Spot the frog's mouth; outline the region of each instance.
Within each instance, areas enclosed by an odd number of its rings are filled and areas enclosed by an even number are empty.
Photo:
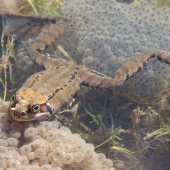
[[[42,121],[47,120],[50,116],[51,118],[51,114],[48,112],[39,112],[35,114],[31,113],[33,112],[28,111],[24,113],[17,113],[16,109],[15,107],[11,107],[10,110],[10,114],[14,120],[22,122],[29,121]]]

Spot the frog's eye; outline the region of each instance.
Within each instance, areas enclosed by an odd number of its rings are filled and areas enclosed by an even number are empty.
[[[16,95],[13,95],[11,98],[10,102],[12,107],[16,104],[17,100],[16,102]]]
[[[31,111],[34,113],[38,112],[40,109],[40,105],[39,104],[35,104],[31,107]]]
[[[12,103],[13,102],[16,102],[16,95],[13,95],[11,98]]]

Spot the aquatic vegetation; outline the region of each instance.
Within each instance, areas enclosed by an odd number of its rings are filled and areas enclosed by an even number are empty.
[[[19,13],[28,14],[34,13],[37,14],[48,12],[49,13],[53,13],[59,15],[60,13],[61,3],[62,5],[61,0],[55,0],[51,1],[47,0],[27,0],[23,1],[18,10]]]

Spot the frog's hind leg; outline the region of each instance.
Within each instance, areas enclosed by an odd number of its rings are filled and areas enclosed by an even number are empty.
[[[44,50],[47,46],[51,45],[60,35],[64,33],[65,28],[67,24],[67,19],[60,18],[62,19],[55,21],[55,23],[50,25],[50,27],[43,30],[38,36],[35,40],[35,41],[32,45],[28,50],[28,53],[31,58],[36,64],[45,69],[47,69],[55,66],[60,65],[60,60],[57,64],[57,59],[55,63],[53,62],[55,61],[48,59],[50,58],[46,58],[40,53],[39,52]],[[62,61],[64,61],[63,59]]]
[[[154,50],[150,50],[146,52],[141,54],[134,57],[129,60],[118,69],[115,74],[114,78],[109,77],[98,72],[87,68],[84,66],[80,66],[78,70],[78,72],[80,79],[81,85],[88,86],[99,89],[106,88],[122,86],[124,83],[126,81],[133,76],[142,69],[144,68],[150,59],[155,58],[166,63],[170,65],[170,54],[167,53],[163,51]]]

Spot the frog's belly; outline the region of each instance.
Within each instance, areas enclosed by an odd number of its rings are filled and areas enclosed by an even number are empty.
[[[25,82],[18,92],[20,92],[24,91],[24,99],[33,104],[34,103],[48,103],[51,109],[52,113],[55,113],[65,108],[69,103],[73,97],[79,90],[80,89],[79,84],[79,78],[76,70],[73,64],[69,64],[71,65],[64,66],[60,66],[52,68],[49,69],[41,72],[39,72],[29,77]]]

